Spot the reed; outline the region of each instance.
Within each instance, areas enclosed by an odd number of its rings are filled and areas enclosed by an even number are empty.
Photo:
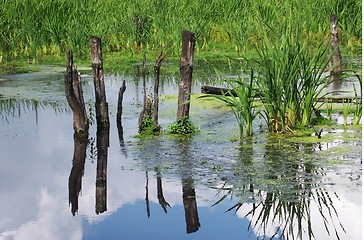
[[[256,91],[253,86],[254,80],[254,72],[252,68],[249,77],[246,79],[226,79],[225,81],[228,86],[230,90],[224,95],[215,95],[209,94],[201,96],[200,98],[213,97],[223,102],[230,107],[234,114],[238,124],[239,128],[240,138],[248,137],[253,135],[253,122],[256,117],[259,113],[255,104]],[[233,94],[231,92],[232,90],[236,93],[237,97],[232,97]]]
[[[360,90],[360,95],[359,95],[357,90],[354,84],[353,85],[355,97],[354,110],[353,112],[354,116],[353,121],[353,125],[355,125],[359,124],[362,116],[362,108],[363,110],[362,103],[362,79],[361,75],[357,74],[355,75],[359,82]]]
[[[347,120],[349,115],[351,106],[352,106],[352,102],[348,102],[348,103],[343,102],[343,124],[345,127],[348,123]]]
[[[263,36],[262,43],[257,45],[258,61],[257,59],[258,71],[258,78],[257,85],[261,92],[261,99],[265,107],[264,116],[270,130],[275,132],[279,132],[296,127],[297,125],[304,126],[309,126],[313,114],[318,107],[316,100],[324,95],[322,91],[331,82],[330,78],[322,76],[329,62],[327,48],[322,44],[317,48],[311,45],[308,38],[304,35],[306,29],[303,29],[300,21],[294,22],[288,17],[286,20],[284,28],[274,27],[266,24],[266,32]],[[310,26],[306,26],[308,30]]]

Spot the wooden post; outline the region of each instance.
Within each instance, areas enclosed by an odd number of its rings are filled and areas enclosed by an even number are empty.
[[[67,70],[64,78],[65,84],[65,94],[68,102],[73,112],[73,126],[75,135],[86,137],[88,134],[88,124],[86,120],[86,110],[84,101],[80,74],[75,68],[73,61],[73,55],[71,50],[67,50],[66,57],[66,64]]]
[[[192,81],[193,63],[194,52],[195,44],[195,38],[194,33],[189,31],[185,30],[182,33],[182,51],[180,63],[180,81],[179,88],[178,101],[177,120],[183,117],[189,117],[190,103],[190,97]]]
[[[94,79],[95,95],[96,101],[95,105],[96,111],[96,118],[98,127],[109,127],[108,103],[106,101],[105,87],[104,80],[103,69],[102,56],[101,39],[95,36],[91,36],[90,39],[91,58],[92,62],[93,75]]]
[[[143,107],[141,112],[140,113],[138,120],[139,133],[141,133],[143,130],[143,122],[149,117],[147,116],[151,116],[151,110],[152,108],[151,101],[152,100],[147,97],[146,80],[146,59],[145,55],[144,55],[142,71],[143,79]]]
[[[116,121],[117,123],[118,133],[120,146],[123,147],[124,145],[123,131],[122,120],[122,105],[124,93],[126,90],[125,80],[124,80],[119,90],[118,98],[117,113]]]
[[[153,110],[153,127],[155,131],[159,131],[158,116],[158,112],[159,98],[158,93],[159,95],[159,83],[160,69],[162,61],[165,59],[165,55],[163,55],[163,51],[161,51],[161,52],[157,59],[156,60],[154,68],[154,91]]]
[[[338,27],[338,19],[337,15],[333,14],[330,17],[330,26],[331,32],[330,30],[331,42],[331,48],[333,52],[332,61],[332,66],[331,73],[334,79],[335,80],[339,80],[340,75],[342,70],[342,60],[340,51],[339,46]]]
[[[144,54],[143,58],[142,67],[142,71],[143,87],[143,109],[145,109],[147,102],[147,96],[146,79],[146,55]]]
[[[122,109],[122,105],[123,97],[124,93],[126,90],[125,80],[124,80],[119,90],[118,98],[117,113],[117,125],[121,124]]]

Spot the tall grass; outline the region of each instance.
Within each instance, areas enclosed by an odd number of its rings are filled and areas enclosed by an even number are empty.
[[[268,24],[283,25],[282,20],[292,11],[291,18],[305,18],[301,26],[311,25],[311,37],[313,41],[321,42],[329,27],[329,16],[334,13],[338,15],[340,24],[341,40],[344,45],[349,45],[354,49],[361,46],[362,25],[361,20],[361,0],[330,0],[318,1],[310,0],[303,2],[296,0],[281,0],[278,5],[276,1],[250,0],[243,1],[235,0],[204,0],[200,1],[144,0],[137,1],[87,0],[76,1],[56,0],[43,1],[39,0],[1,0],[0,21],[2,28],[0,32],[0,61],[7,61],[12,59],[25,58],[35,61],[41,59],[46,55],[63,56],[66,49],[70,47],[77,56],[88,57],[88,39],[90,35],[98,35],[103,39],[104,51],[125,51],[131,55],[136,54],[135,26],[133,24],[133,17],[137,16],[141,19],[145,19],[145,26],[142,33],[141,52],[155,51],[159,52],[162,47],[170,55],[179,55],[180,36],[182,29],[188,29],[197,35],[196,50],[201,51],[218,49],[223,46],[225,50],[243,52],[253,47],[265,31],[256,27],[255,22],[267,22]]]

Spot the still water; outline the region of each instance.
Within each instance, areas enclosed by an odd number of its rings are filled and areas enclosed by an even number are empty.
[[[312,239],[362,239],[362,175],[361,130],[328,128],[319,143],[297,143],[267,134],[265,129],[259,129],[259,121],[254,125],[255,137],[240,143],[234,140],[238,130],[233,114],[219,109],[207,109],[192,105],[191,118],[202,131],[198,134],[185,138],[164,135],[151,139],[141,139],[133,137],[137,134],[137,120],[142,100],[142,86],[139,76],[110,75],[105,77],[106,93],[110,112],[111,126],[108,132],[97,131],[95,125],[91,126],[89,139],[83,142],[73,138],[72,113],[69,109],[64,94],[62,69],[46,68],[37,73],[19,74],[0,77],[1,114],[0,125],[0,203],[2,207],[0,218],[0,239]],[[177,98],[163,98],[163,95],[177,95],[177,79],[170,76],[161,86],[160,122],[164,130],[174,121],[177,107]],[[124,96],[123,133],[119,132],[115,122],[118,91],[123,79],[128,86]],[[85,102],[93,102],[93,88],[92,75],[82,74]],[[193,92],[198,93],[202,82],[196,81]]]

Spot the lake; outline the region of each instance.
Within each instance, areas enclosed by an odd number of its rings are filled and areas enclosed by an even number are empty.
[[[188,137],[172,136],[164,133],[160,136],[144,139],[136,138],[138,131],[138,117],[143,99],[143,92],[139,66],[134,75],[105,75],[106,94],[109,105],[111,127],[108,132],[97,130],[95,124],[91,125],[89,139],[81,141],[73,137],[72,112],[69,108],[64,94],[63,67],[43,66],[37,72],[0,76],[0,163],[0,203],[3,207],[0,219],[0,239],[289,239],[362,239],[362,128],[333,126],[325,128],[323,136],[315,142],[298,141],[270,134],[256,121],[254,127],[254,136],[241,142],[237,141],[238,127],[232,113],[222,106],[191,106],[191,119],[200,129],[199,133]],[[162,77],[159,121],[164,131],[175,120],[177,107],[178,74]],[[124,95],[122,124],[123,132],[119,132],[115,122],[118,91],[124,79],[128,88]],[[85,101],[87,106],[93,109],[93,79],[90,70],[84,70],[82,76]],[[192,93],[200,93],[200,86],[214,78],[196,74]],[[152,85],[148,78],[149,91]]]

